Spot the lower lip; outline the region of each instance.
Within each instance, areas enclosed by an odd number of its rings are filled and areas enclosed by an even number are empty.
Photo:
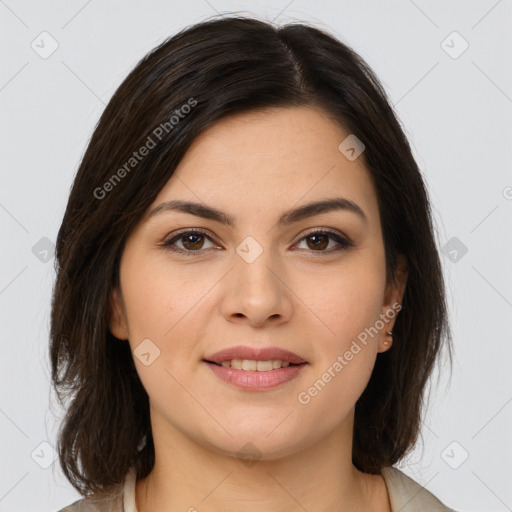
[[[301,370],[305,367],[307,363],[266,371],[237,370],[230,367],[225,367],[217,365],[213,363],[205,362],[215,374],[220,379],[241,389],[255,391],[274,388],[297,377]]]

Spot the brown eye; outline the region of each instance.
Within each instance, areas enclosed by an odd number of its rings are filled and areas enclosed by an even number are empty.
[[[329,244],[329,237],[324,234],[312,234],[314,235],[309,235],[306,239],[308,242],[308,246],[312,249],[317,250],[325,249]]]
[[[204,241],[204,235],[192,233],[193,234],[187,234],[181,235],[181,241],[183,245],[186,249],[193,250],[198,250],[202,248]]]
[[[306,240],[307,248],[314,252],[321,252],[330,253],[339,250],[345,249],[354,245],[352,242],[333,231],[327,230],[317,231],[311,232],[301,239],[300,242]],[[324,250],[328,247],[331,240],[333,240],[339,247],[329,250]]]
[[[187,231],[184,231],[174,236],[160,245],[172,251],[189,255],[197,255],[201,253],[205,243],[205,240],[212,242],[212,239],[205,232],[197,230],[191,230]],[[177,245],[181,243],[181,247]]]

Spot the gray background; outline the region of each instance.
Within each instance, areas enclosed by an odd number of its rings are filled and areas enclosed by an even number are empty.
[[[30,1],[0,0],[1,73],[0,77],[1,141],[0,223],[2,231],[0,289],[1,327],[0,386],[0,511],[54,511],[80,497],[64,478],[52,452],[60,411],[50,394],[47,350],[50,300],[54,276],[52,250],[74,174],[100,114],[116,88],[144,54],[178,30],[219,12],[240,11],[280,23],[303,20],[328,30],[359,52],[382,79],[410,140],[429,187],[438,231],[438,242],[446,272],[455,349],[455,359],[451,383],[445,370],[438,385],[433,385],[428,412],[421,431],[424,442],[398,467],[458,511],[512,511],[512,381],[511,362],[512,262],[512,178],[510,153],[512,128],[512,1],[504,0],[426,2],[421,0],[309,2],[301,0],[235,2],[226,0],[158,1]],[[59,47],[49,56],[53,44]]]

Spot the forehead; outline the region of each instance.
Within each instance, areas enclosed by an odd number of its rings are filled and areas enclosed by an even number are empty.
[[[378,222],[378,201],[371,177],[364,164],[363,156],[351,161],[337,148],[351,133],[328,117],[323,111],[309,107],[295,107],[246,112],[222,119],[205,130],[194,140],[169,181],[160,192],[153,205],[171,199],[192,199],[219,206],[225,211],[246,208],[273,210],[334,196],[342,196],[359,204],[369,216]]]

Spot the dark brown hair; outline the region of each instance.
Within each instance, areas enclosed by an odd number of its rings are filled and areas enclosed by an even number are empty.
[[[150,423],[148,396],[136,372],[129,344],[119,342],[109,331],[109,295],[119,284],[119,264],[125,240],[171,176],[193,140],[209,126],[228,115],[252,110],[312,105],[342,125],[365,144],[364,161],[377,191],[385,251],[387,279],[395,279],[399,254],[405,256],[408,269],[407,286],[393,332],[393,347],[378,356],[370,381],[355,407],[353,463],[359,470],[372,474],[396,463],[410,451],[418,438],[425,388],[445,339],[452,357],[444,285],[427,192],[410,147],[383,88],[371,69],[352,49],[323,30],[295,22],[282,27],[251,18],[232,16],[205,20],[166,40],[143,58],[116,91],[99,120],[76,174],[56,244],[56,280],[53,292],[50,341],[51,374],[58,401],[67,408],[58,437],[58,453],[64,474],[82,495],[102,495],[122,483],[131,465],[136,465],[138,479],[147,476],[153,468],[155,456]],[[144,157],[132,162],[133,152],[148,144],[150,138],[154,144]]]

